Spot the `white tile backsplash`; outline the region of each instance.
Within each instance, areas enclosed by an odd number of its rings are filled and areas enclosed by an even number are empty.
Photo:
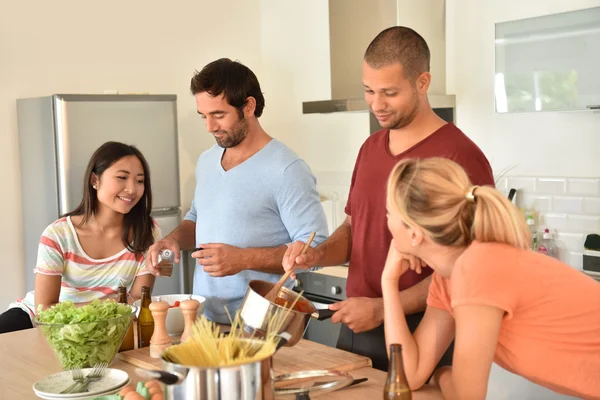
[[[569,178],[567,184],[568,189],[568,193],[578,195],[600,195],[600,179],[586,178]]]
[[[556,236],[556,240],[561,248],[565,247],[568,250],[576,251],[578,250],[582,252],[585,235],[582,233],[578,233],[558,232]]]
[[[534,194],[530,195],[525,193],[521,191],[518,191],[517,196],[517,204],[521,207],[527,209],[534,209],[541,212],[552,212],[552,198],[548,196],[537,196]]]
[[[568,214],[543,213],[541,219],[540,224],[548,228],[553,231],[566,231],[568,224]]]
[[[521,176],[505,176],[505,187],[517,189],[516,204],[526,210],[535,210],[540,213],[539,224],[539,229],[549,228],[553,233],[559,247],[561,260],[578,269],[582,270],[582,253],[585,236],[590,233],[600,233],[600,177],[587,178],[571,177],[543,177]]]
[[[594,215],[600,215],[600,197],[595,198],[593,197],[585,197],[583,203],[583,211],[585,214]]]
[[[535,190],[536,182],[536,177],[508,177],[506,181],[507,181],[507,185],[509,189],[514,188],[521,191],[534,193],[536,189]]]
[[[553,201],[553,205],[552,210],[556,212],[563,213],[580,213],[583,209],[583,197],[567,197],[557,196],[552,199]],[[544,211],[546,210],[539,209],[539,211]]]
[[[572,215],[568,215],[567,231],[580,231],[586,234],[600,232],[600,216],[592,216]]]
[[[551,194],[562,195],[566,193],[567,183],[567,178],[538,178],[536,183],[535,192],[541,194]]]

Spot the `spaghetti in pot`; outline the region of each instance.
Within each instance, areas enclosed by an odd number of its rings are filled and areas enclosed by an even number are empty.
[[[169,347],[165,351],[162,357],[166,360],[180,365],[211,368],[225,367],[251,363],[265,359],[273,355],[276,350],[280,339],[278,335],[289,314],[303,294],[301,292],[291,304],[287,302],[284,307],[276,309],[269,321],[265,337],[261,338],[250,337],[244,332],[239,310],[236,314],[234,320],[226,309],[231,325],[229,333],[221,333],[219,325],[207,319],[202,315],[195,322],[187,342]]]

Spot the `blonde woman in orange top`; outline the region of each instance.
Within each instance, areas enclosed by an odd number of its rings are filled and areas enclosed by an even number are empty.
[[[492,188],[472,186],[466,174],[459,165],[447,159],[433,158],[422,160],[403,160],[393,169],[388,182],[388,225],[393,237],[382,279],[384,303],[386,343],[402,343],[405,369],[411,389],[418,389],[425,383],[450,343],[455,340],[453,366],[437,370],[434,376],[444,398],[465,400],[485,399],[492,362],[531,381],[560,393],[588,399],[600,399],[600,284],[562,262],[530,250],[531,238],[522,215],[500,192]],[[413,337],[407,326],[398,290],[398,279],[412,265],[407,261],[415,256],[434,269],[434,276],[430,287],[425,315]]]

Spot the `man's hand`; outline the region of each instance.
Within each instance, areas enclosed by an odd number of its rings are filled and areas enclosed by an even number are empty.
[[[156,276],[160,276],[160,269],[158,265],[158,256],[163,250],[168,249],[172,251],[174,255],[173,263],[179,263],[180,259],[180,247],[178,242],[173,239],[166,237],[156,242],[151,246],[149,248],[146,257],[146,264],[152,274]]]
[[[221,277],[234,275],[244,270],[246,264],[244,254],[244,249],[229,245],[220,243],[199,244],[201,250],[191,253],[192,257],[198,259],[198,263],[203,266],[204,271],[213,277]]]
[[[317,263],[320,256],[319,251],[309,246],[305,254],[300,255],[305,243],[301,241],[297,241],[288,245],[288,246],[282,260],[282,265],[285,271],[287,271],[295,268],[308,269],[314,267]],[[291,278],[292,280],[296,278],[294,273],[292,271]]]
[[[341,322],[347,326],[355,333],[365,332],[374,329],[383,323],[383,298],[353,297],[330,305],[328,309],[336,311],[331,318],[332,323],[337,323]]]

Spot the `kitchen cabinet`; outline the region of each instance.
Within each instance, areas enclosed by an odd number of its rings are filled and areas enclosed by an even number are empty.
[[[595,109],[600,107],[600,31],[600,7],[581,10],[495,24],[495,96],[496,112],[500,113]]]

